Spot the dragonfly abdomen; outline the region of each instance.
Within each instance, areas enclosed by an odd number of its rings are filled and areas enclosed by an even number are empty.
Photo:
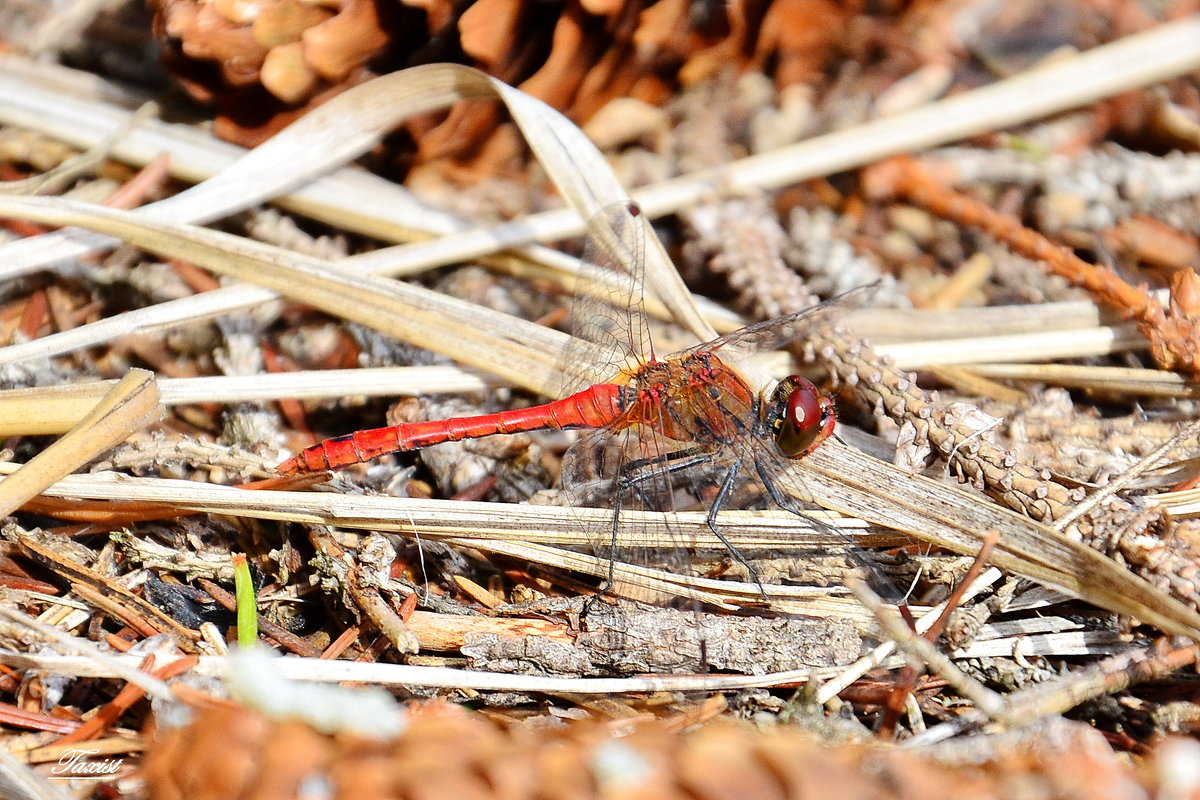
[[[329,439],[305,449],[279,466],[279,471],[284,474],[335,469],[367,461],[389,453],[411,451],[439,443],[545,429],[594,428],[609,424],[621,413],[621,387],[613,384],[598,384],[576,394],[547,404],[484,415],[418,422],[361,431]]]

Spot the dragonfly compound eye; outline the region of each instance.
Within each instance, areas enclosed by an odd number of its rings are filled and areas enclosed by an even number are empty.
[[[776,427],[775,440],[781,451],[790,458],[800,458],[811,452],[832,433],[836,422],[832,402],[820,393],[812,383],[803,377],[793,375],[781,382],[776,394],[777,400],[783,403],[783,410]]]

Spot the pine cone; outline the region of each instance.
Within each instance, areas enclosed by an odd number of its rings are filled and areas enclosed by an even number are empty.
[[[162,44],[167,67],[195,99],[218,107],[217,132],[224,138],[252,147],[304,112],[341,90],[374,76],[371,65],[402,39],[401,32],[422,24],[421,12],[398,13],[400,5],[386,0],[332,0],[323,3],[292,0],[150,0],[155,13],[155,32]]]
[[[1127,768],[1096,731],[1065,721],[1042,730],[1042,740],[996,738],[979,743],[955,766],[904,749],[864,745],[824,747],[809,732],[783,725],[764,729],[722,720],[680,735],[670,723],[652,720],[609,723],[532,720],[507,726],[439,701],[410,707],[407,729],[393,741],[371,741],[342,734],[324,735],[298,722],[271,722],[245,709],[229,707],[204,710],[190,726],[168,732],[148,753],[142,767],[151,800],[203,800],[301,797],[314,792],[328,798],[578,798],[778,798],[927,798],[931,797],[1094,798],[1149,796],[1138,786],[1155,783]]]
[[[777,0],[760,3],[721,4],[707,0],[557,0],[481,0],[457,5],[448,0],[151,0],[168,67],[195,99],[218,106],[217,133],[225,138],[251,147],[339,91],[380,73],[422,63],[455,61],[475,66],[553,105],[581,124],[612,98],[628,96],[659,104],[681,85],[691,84],[725,68],[750,69],[771,63],[783,83],[807,80],[828,60],[856,3],[838,4],[825,0]],[[478,152],[499,121],[499,111],[463,103],[445,115],[409,126],[420,146],[419,160],[465,156]]]

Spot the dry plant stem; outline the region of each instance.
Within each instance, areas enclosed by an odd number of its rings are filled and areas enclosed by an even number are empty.
[[[33,458],[20,470],[6,478],[0,486],[0,516],[5,516],[58,480],[159,418],[163,412],[153,375],[147,371],[134,369],[112,388],[69,433]]]
[[[21,180],[4,182],[0,192],[18,194],[57,194],[79,178],[92,173],[109,157],[114,146],[127,136],[138,126],[153,116],[157,117],[159,110],[156,103],[146,103],[130,114],[114,132],[100,140],[81,153],[72,157],[45,173]],[[162,160],[165,165],[170,159],[164,154],[147,161],[146,165]]]
[[[836,671],[830,668],[810,668],[756,676],[706,675],[649,676],[632,678],[559,678],[377,662],[373,663],[290,657],[278,660],[280,676],[288,679],[337,683],[347,681],[393,686],[413,685],[435,688],[580,694],[644,693],[663,691],[733,691],[739,689],[797,684],[831,675]],[[35,655],[0,650],[0,663],[19,669],[34,669],[82,677],[122,677],[135,671],[140,658],[126,655],[110,656],[103,662],[75,656]],[[193,674],[219,676],[227,671],[227,659],[220,656],[201,656]],[[174,659],[164,656],[160,663],[169,664]]]
[[[1165,651],[1148,650],[1120,654],[1103,660],[1075,674],[1010,695],[1007,700],[1008,710],[1007,717],[1015,723],[1023,724],[1050,715],[1063,713],[1092,698],[1122,691],[1135,684],[1163,678],[1183,668],[1196,663],[1200,655],[1200,645],[1190,644]]]
[[[135,208],[145,203],[147,195],[165,183],[168,177],[168,157],[163,155],[143,168],[135,175],[124,183],[105,200],[104,204],[115,208],[130,209]]]
[[[896,643],[890,640],[882,643],[873,650],[848,667],[835,678],[823,683],[818,687],[814,696],[815,703],[822,706],[834,699],[838,694],[864,675],[879,665],[895,651]],[[965,587],[958,601],[969,599],[1001,578],[1000,570],[993,568]],[[948,605],[945,600],[916,621],[915,630],[920,634],[930,629],[941,617]]]
[[[102,650],[93,642],[73,636],[41,622],[19,611],[0,603],[0,616],[14,625],[18,631],[14,637],[19,641],[31,633],[46,641],[52,642],[61,649],[77,654],[74,660],[102,669],[106,675],[121,678],[144,689],[149,696],[164,700],[173,700],[171,689],[165,682],[139,669],[140,659],[127,657],[121,658]],[[0,649],[0,663],[9,654]]]
[[[941,636],[947,625],[952,613],[959,608],[969,587],[973,587],[988,561],[998,541],[999,531],[990,531],[983,540],[981,548],[964,576],[945,601],[941,612],[931,628],[921,634],[929,642],[934,642]]]
[[[131,213],[49,198],[0,198],[0,214],[5,207],[60,224],[80,224],[99,229],[162,255],[186,259],[221,273],[252,281],[343,318],[354,320],[389,334],[468,363],[486,362],[494,373],[513,383],[547,395],[554,394],[563,379],[558,361],[570,337],[525,320],[485,310],[423,288],[375,276],[330,269],[327,262],[208,229],[162,222]]]
[[[1075,521],[1096,508],[1105,498],[1113,496],[1119,491],[1131,484],[1134,480],[1152,467],[1171,450],[1186,440],[1200,433],[1200,419],[1187,426],[1142,459],[1132,467],[1089,496],[1068,514],[1055,522],[1056,529],[1064,530]]]
[[[911,629],[892,607],[885,603],[862,582],[852,578],[847,584],[858,599],[873,612],[886,633],[904,650],[944,679],[963,696],[971,700],[979,711],[993,719],[1001,717],[1005,711],[1005,702],[1003,696],[989,689],[963,672],[931,642]]]
[[[969,371],[988,378],[1046,383],[1069,388],[1078,388],[1127,394],[1185,399],[1200,399],[1200,386],[1193,385],[1180,375],[1155,369],[1144,369],[1066,364],[1044,364],[983,363],[970,366]]]
[[[512,618],[439,613],[413,610],[407,618],[408,627],[417,636],[424,651],[452,652],[461,650],[467,642],[484,635],[493,635],[498,638],[526,641],[530,637],[548,638],[569,644],[574,643],[578,631],[573,633],[566,623],[542,618]],[[416,604],[416,594],[410,596]]]
[[[418,653],[420,642],[386,600],[378,586],[364,577],[357,559],[353,557],[337,543],[325,525],[314,525],[309,528],[309,538],[320,558],[318,564],[321,572],[337,581],[350,603],[349,608],[360,610],[387,638],[400,654]]]
[[[619,581],[727,607],[760,599],[762,589],[755,583],[705,578],[613,562],[605,557],[547,546],[551,544],[588,548],[599,530],[608,532],[612,509],[568,509],[557,506],[523,506],[520,516],[497,504],[420,500],[382,496],[359,496],[328,492],[254,491],[188,481],[131,478],[118,475],[71,476],[46,491],[48,495],[117,500],[145,499],[173,507],[188,506],[192,511],[403,533],[430,538],[603,577],[614,567]],[[895,535],[855,533],[864,527],[862,522],[834,517],[823,523],[807,525],[783,513],[731,512],[721,515],[725,536],[741,549],[778,548],[790,549],[842,547],[846,539],[828,534],[828,526],[843,528],[867,545],[897,543]],[[618,547],[660,547],[664,536],[675,536],[679,545],[721,549],[723,545],[706,526],[703,512],[681,512],[668,518],[662,514],[632,511],[625,513],[631,525],[619,533]],[[824,616],[862,616],[857,603],[826,588],[773,584],[767,588],[775,607],[782,612]]]
[[[291,398],[318,400],[333,396],[362,395],[373,397],[420,396],[439,393],[463,393],[480,392],[500,385],[500,381],[476,369],[447,366],[432,366],[295,372],[238,376],[157,379],[161,401],[165,405],[206,402],[235,403]],[[0,391],[0,436],[60,434],[75,426],[116,384],[116,380],[6,390]],[[167,456],[216,463],[229,459],[215,447],[197,442],[160,445],[193,450]]]
[[[932,645],[942,634],[952,613],[957,610],[969,587],[973,587],[995,547],[999,535],[997,531],[992,531],[985,537],[979,552],[967,572],[942,605],[941,610],[932,625],[918,635]],[[912,691],[923,671],[910,659],[897,676],[885,707],[885,715],[879,730],[881,735],[890,736],[894,731],[901,708],[914,702]],[[917,634],[916,626],[909,626],[913,633]],[[884,611],[875,611],[877,616]]]
[[[1064,713],[1089,700],[1122,691],[1136,684],[1164,678],[1196,662],[1200,656],[1200,646],[1192,644],[1161,652],[1146,650],[1123,653],[1105,659],[1086,668],[1009,695],[1003,699],[1005,708],[1001,716],[992,719],[1002,719],[1011,726],[1029,726],[1047,718]],[[909,744],[913,746],[926,745],[952,737],[970,728],[986,724],[989,718],[975,709],[968,709],[956,720],[936,727],[914,737]]]
[[[71,582],[72,589],[87,601],[99,606],[146,636],[167,633],[184,652],[195,652],[195,634],[155,606],[118,583],[71,559],[69,555],[55,547],[52,535],[33,532],[20,537],[19,544],[24,553],[39,564]]]
[[[487,97],[503,100],[550,177],[581,219],[591,219],[602,207],[629,199],[600,155],[578,128],[541,102],[497,80],[469,68],[444,64],[417,67],[384,76],[345,92],[329,104],[316,109],[288,129],[289,137],[274,139],[241,158],[231,173],[139,210],[138,216],[147,220],[212,219],[230,202],[229,191],[240,188],[241,198],[232,201],[237,209],[247,206],[247,194],[263,199],[318,172],[311,158],[284,158],[302,143],[305,153],[321,153],[323,158],[354,158],[406,117],[443,107],[462,99]],[[702,318],[656,236],[645,236],[646,282],[651,294],[665,304],[673,317],[703,341],[716,335],[709,324]],[[54,235],[25,248],[40,253],[77,254],[79,241],[87,241],[90,247],[106,247],[105,239],[76,231]],[[649,221],[641,216],[634,222],[648,231]],[[299,164],[309,173],[296,175]]]
[[[1150,341],[1152,354],[1159,367],[1180,371],[1195,377],[1200,373],[1200,363],[1195,354],[1200,351],[1200,279],[1190,270],[1178,272],[1173,280],[1170,306],[1167,313],[1145,287],[1132,287],[1110,270],[1082,261],[1072,250],[1049,239],[988,205],[942,184],[927,167],[908,157],[895,157],[871,168],[863,180],[875,196],[896,195],[960,225],[978,228],[1018,253],[1043,264],[1047,270],[1090,292],[1098,302],[1111,306],[1138,321],[1140,330]]]

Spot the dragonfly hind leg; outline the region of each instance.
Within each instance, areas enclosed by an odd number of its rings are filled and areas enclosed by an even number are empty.
[[[757,586],[764,601],[769,604],[770,600],[761,581],[759,574],[756,568],[748,562],[740,552],[719,529],[716,523],[716,517],[733,488],[742,464],[742,458],[740,457],[731,463],[723,480],[717,496],[712,503],[706,516],[706,525],[724,546],[734,560],[743,566]]]
[[[657,475],[653,468],[664,467],[668,473],[679,472],[709,462],[712,453],[699,448],[691,448],[629,462],[622,467],[618,498],[626,488],[638,493],[645,505],[653,507],[641,486]],[[749,576],[757,586],[765,602],[769,601],[758,572],[720,530],[716,522],[716,517],[733,489],[742,464],[742,459],[738,458],[730,466],[721,482],[721,486],[707,513],[705,522],[711,533],[720,541],[734,561],[746,569]],[[612,547],[614,555],[616,546],[616,516],[614,516]]]
[[[611,589],[615,581],[615,566],[619,533],[620,515],[626,490],[631,490],[638,494],[644,506],[654,508],[654,502],[645,492],[642,486],[657,475],[652,470],[656,467],[666,465],[668,472],[690,467],[702,462],[702,452],[697,448],[677,451],[654,457],[629,461],[621,465],[613,503],[612,525],[609,538],[608,573],[595,598],[602,596]],[[592,597],[585,606],[585,611],[594,599]]]

